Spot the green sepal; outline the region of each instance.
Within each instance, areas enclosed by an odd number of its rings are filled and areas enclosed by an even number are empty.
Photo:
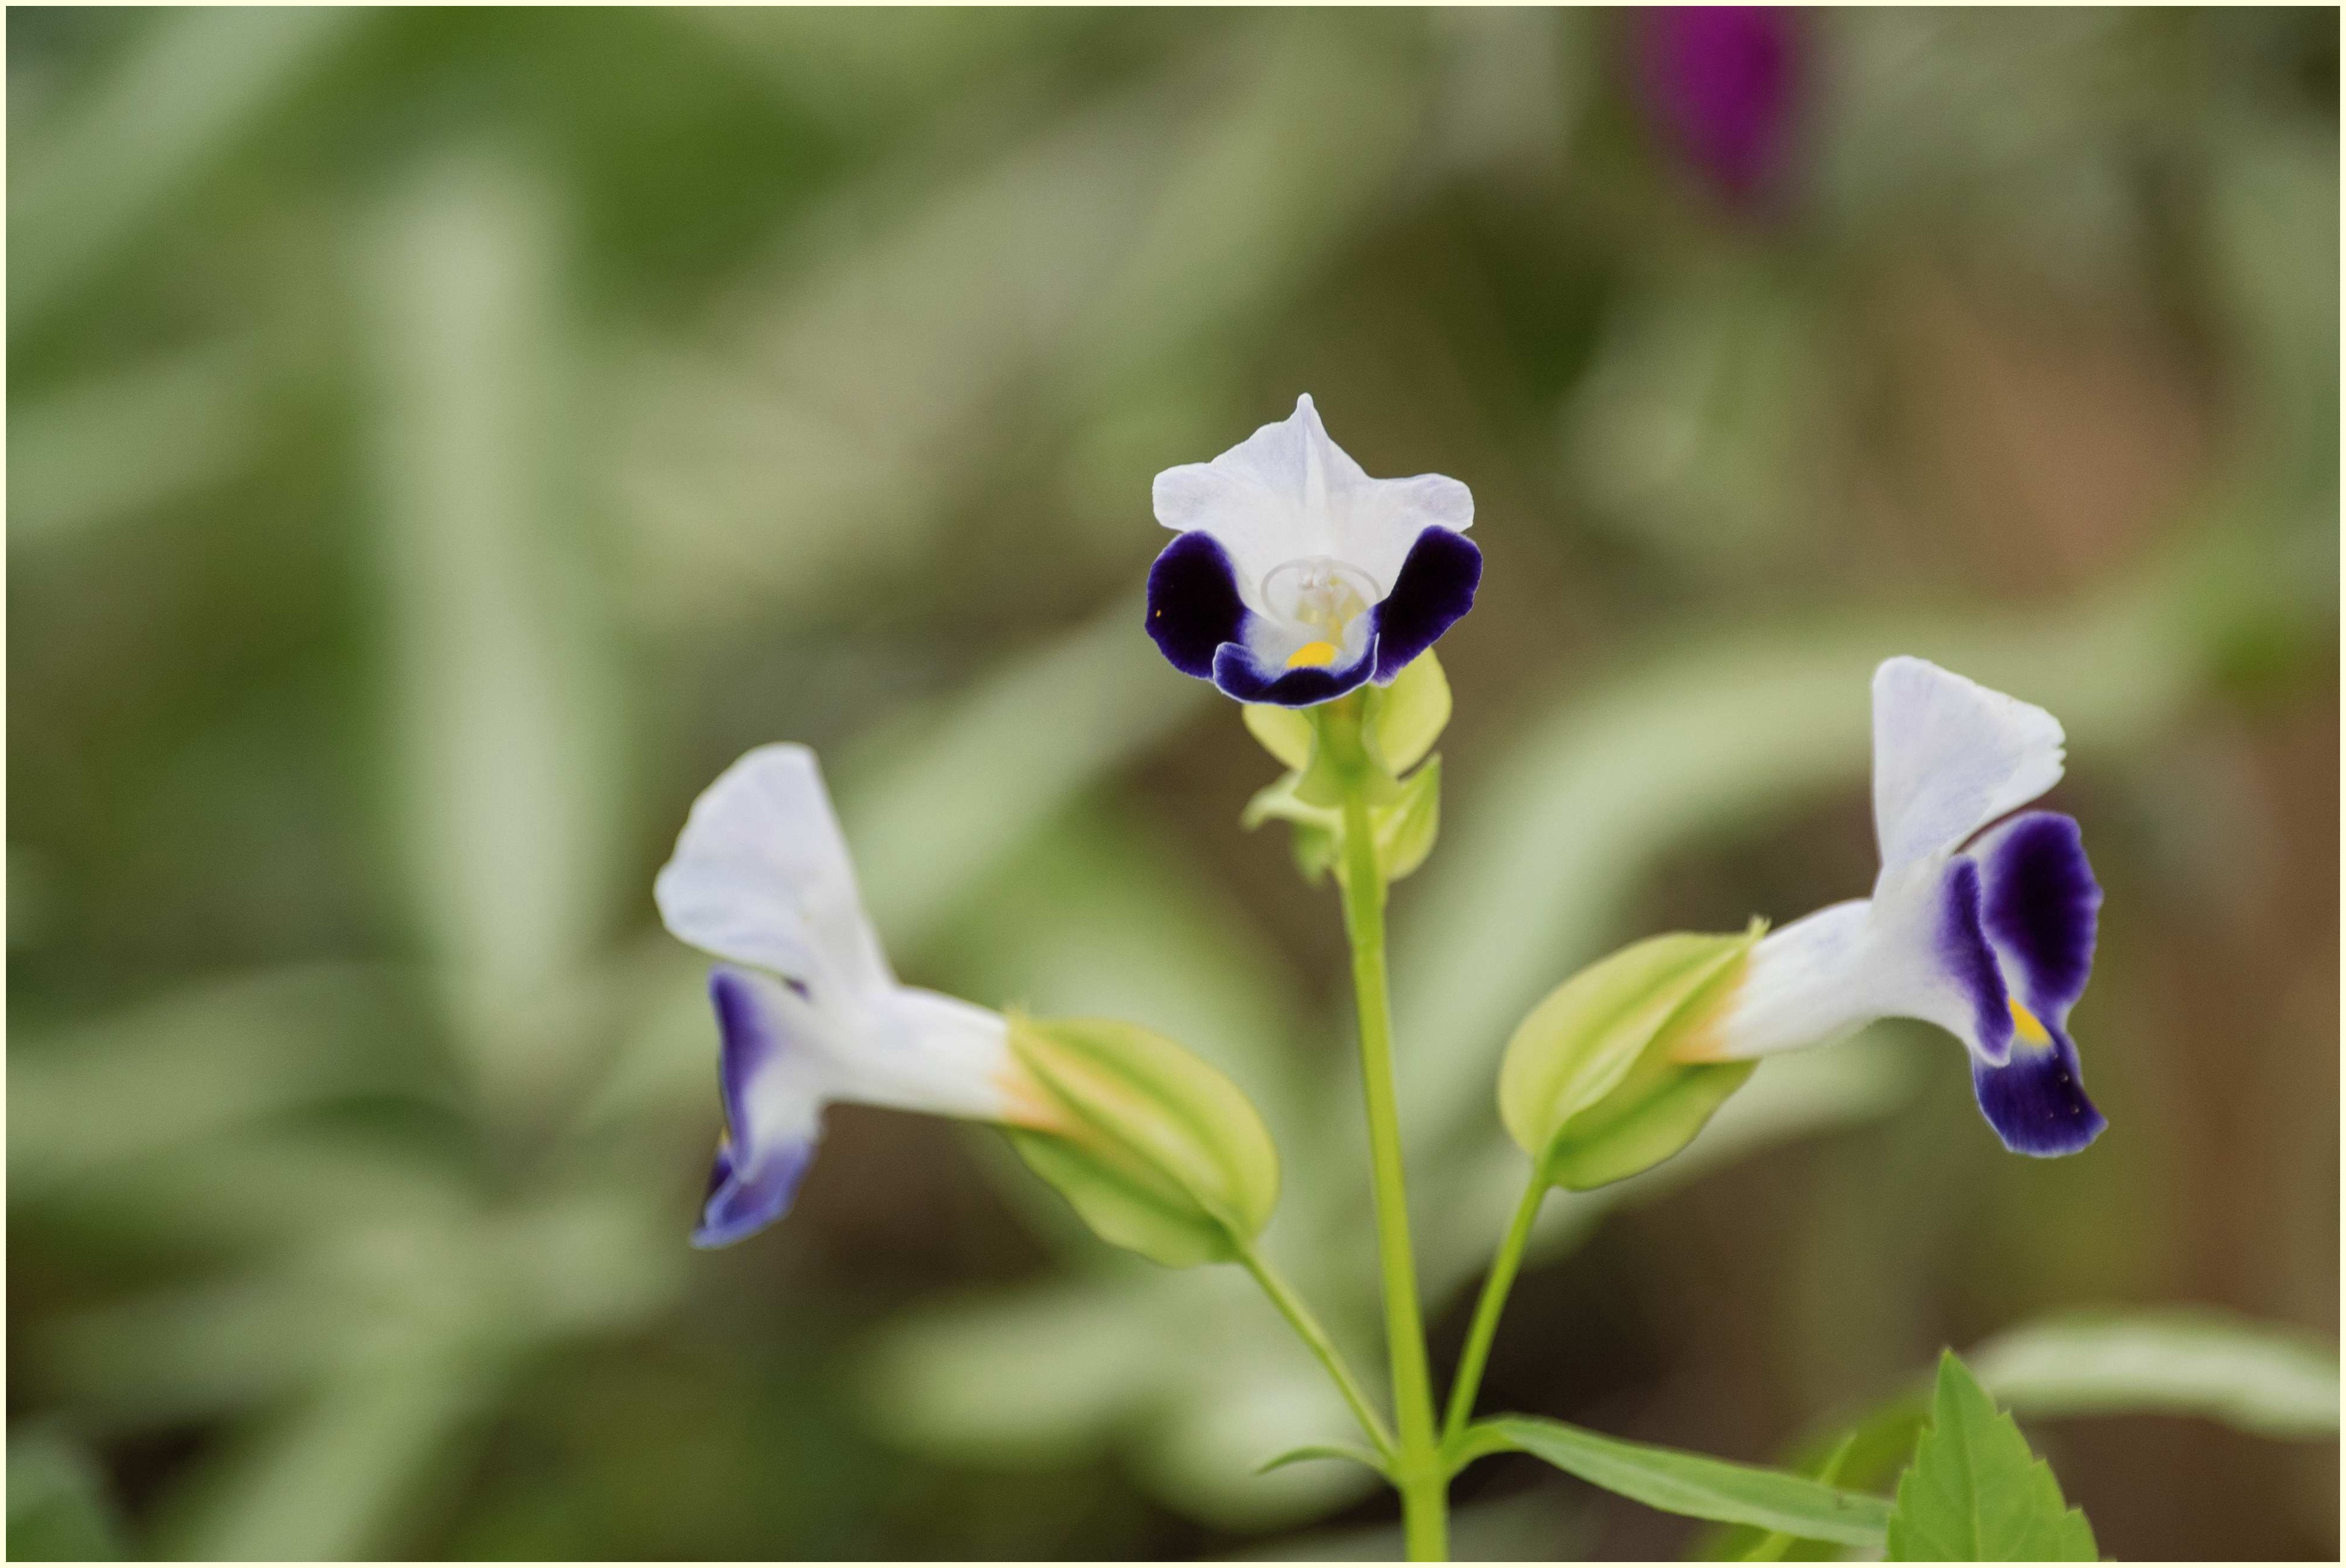
[[[1005,1129],[1026,1165],[1057,1189],[1100,1237],[1172,1268],[1237,1259],[1260,1233],[1275,1207],[1279,1186],[1278,1154],[1260,1115],[1230,1079],[1176,1043],[1141,1026],[1107,1019],[1036,1020],[1010,1013],[1010,1048],[1057,1115],[1060,1125],[1050,1132],[1022,1126]]]
[[[2020,1430],[1951,1350],[1942,1355],[1930,1420],[1915,1448],[1912,1461],[1900,1479],[1887,1533],[1887,1561],[2093,1561],[2098,1558],[2093,1533],[2083,1512],[2067,1506],[2049,1465],[2034,1454]]]
[[[1242,719],[1250,733],[1283,766],[1300,774],[1310,767],[1314,742],[1314,726],[1302,710],[1267,704],[1243,704]]]
[[[1751,1063],[1688,1063],[1676,1055],[1708,1023],[1741,979],[1749,952],[1765,928],[1758,922],[1737,935],[1671,933],[1631,944],[1584,970],[1549,993],[1522,1022],[1509,1043],[1499,1080],[1499,1110],[1508,1131],[1549,1183],[1578,1190],[1601,1186],[1648,1169],[1685,1146],[1754,1069]]]
[[[1427,756],[1449,721],[1453,707],[1451,689],[1438,659],[1430,649],[1403,668],[1388,686],[1371,683],[1332,701],[1300,709],[1265,704],[1242,705],[1242,718],[1250,734],[1284,767],[1302,776],[1298,793],[1311,804],[1333,806],[1341,802],[1345,765],[1360,768],[1371,801],[1380,803],[1391,798],[1396,781]],[[1336,746],[1323,745],[1323,726],[1333,723],[1347,732]]]
[[[1441,759],[1437,755],[1396,787],[1389,800],[1368,808],[1381,872],[1388,884],[1402,879],[1424,863],[1438,837]],[[1272,818],[1294,824],[1296,861],[1306,881],[1314,882],[1328,870],[1344,877],[1343,818],[1341,808],[1313,804],[1302,793],[1303,775],[1291,772],[1257,793],[1241,814],[1241,826],[1250,831]]]
[[[1266,1474],[1292,1463],[1313,1460],[1341,1460],[1359,1464],[1390,1480],[1390,1473],[1382,1459],[1372,1451],[1354,1445],[1337,1443],[1306,1445],[1289,1450],[1263,1462],[1254,1471],[1257,1475]]]
[[[1371,817],[1381,872],[1388,884],[1400,881],[1418,869],[1431,853],[1439,833],[1441,759],[1437,754],[1403,781],[1396,799],[1382,808],[1372,808]],[[1341,879],[1343,868],[1340,860],[1336,866]]]
[[[1403,774],[1426,757],[1448,723],[1453,707],[1451,689],[1438,658],[1430,648],[1403,668],[1388,687],[1368,687],[1362,735],[1372,759],[1393,776]]]

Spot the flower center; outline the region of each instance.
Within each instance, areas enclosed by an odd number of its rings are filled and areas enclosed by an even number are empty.
[[[1356,568],[1330,557],[1319,556],[1289,561],[1270,573],[1262,584],[1263,599],[1271,615],[1295,631],[1319,634],[1290,655],[1287,667],[1330,665],[1337,659],[1350,625],[1382,596],[1373,581]]]
[[[2025,1043],[2034,1046],[2051,1044],[2051,1036],[2045,1027],[2034,1013],[2016,998],[2007,997],[2009,1010],[2020,1039]]]

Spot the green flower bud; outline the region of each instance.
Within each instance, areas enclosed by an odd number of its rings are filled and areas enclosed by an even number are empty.
[[[1740,980],[1750,950],[1765,928],[1758,921],[1741,935],[1673,933],[1638,942],[1596,962],[1556,988],[1527,1015],[1509,1043],[1499,1080],[1499,1105],[1504,1125],[1550,1183],[1576,1189],[1596,1187],[1642,1172],[1683,1148],[1753,1070],[1755,1063],[1688,1062],[1679,1059]]]
[[[1026,1165],[1059,1190],[1099,1237],[1172,1268],[1237,1259],[1268,1224],[1280,1187],[1278,1156],[1266,1126],[1244,1094],[1221,1073],[1167,1037],[1133,1024],[1108,1019],[1038,1020],[1010,1013],[1009,1048],[1057,1112],[1050,1130],[1005,1129]]]

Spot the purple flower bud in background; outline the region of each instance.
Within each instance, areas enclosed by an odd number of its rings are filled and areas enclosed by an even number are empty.
[[[1639,11],[1633,23],[1647,107],[1667,139],[1734,205],[1748,206],[1771,188],[1785,163],[1799,66],[1799,20],[1790,10],[1774,7],[1666,7]]]

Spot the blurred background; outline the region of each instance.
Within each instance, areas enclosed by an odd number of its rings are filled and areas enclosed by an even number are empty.
[[[701,961],[658,930],[648,889],[695,793],[744,748],[787,738],[821,750],[879,924],[908,980],[1044,1013],[1109,1011],[1167,1029],[1237,1075],[1275,1125],[1289,1175],[1272,1245],[1362,1365],[1382,1364],[1337,910],[1239,809],[1275,771],[1226,703],[1167,668],[1139,628],[1156,471],[1217,453],[1309,392],[1370,473],[1464,479],[1489,568],[1476,611],[1447,637],[1446,839],[1392,908],[1403,1098],[1440,1372],[1522,1174],[1490,1104],[1497,1053],[1523,1009],[1582,962],[1647,932],[1788,919],[1870,885],[1866,677],[1886,653],[1917,652],[2054,709],[2072,737],[2065,783],[2107,893],[2096,978],[2074,1023],[2110,1133],[2075,1160],[2010,1158],[1981,1124],[1953,1043],[1900,1026],[1769,1066],[1685,1156],[1626,1186],[1551,1202],[1484,1401],[1759,1462],[1903,1386],[1935,1356],[2069,1309],[2187,1304],[2255,1319],[2317,1360],[2334,1352],[2338,1304],[2338,19],[2334,10],[1579,12],[9,10],[8,1482],[13,1556],[1392,1556],[1393,1507],[1342,1465],[1253,1466],[1344,1418],[1235,1270],[1167,1273],[1096,1245],[989,1132],[847,1106],[786,1224],[721,1254],[685,1246],[719,1122]],[[2339,1552],[2335,1388],[2326,1414],[2283,1433],[2184,1411],[2033,1419],[2028,1430],[2115,1555],[2333,1558]],[[1698,1532],[1512,1458],[1461,1478],[1462,1555],[1644,1557],[1698,1548]]]

